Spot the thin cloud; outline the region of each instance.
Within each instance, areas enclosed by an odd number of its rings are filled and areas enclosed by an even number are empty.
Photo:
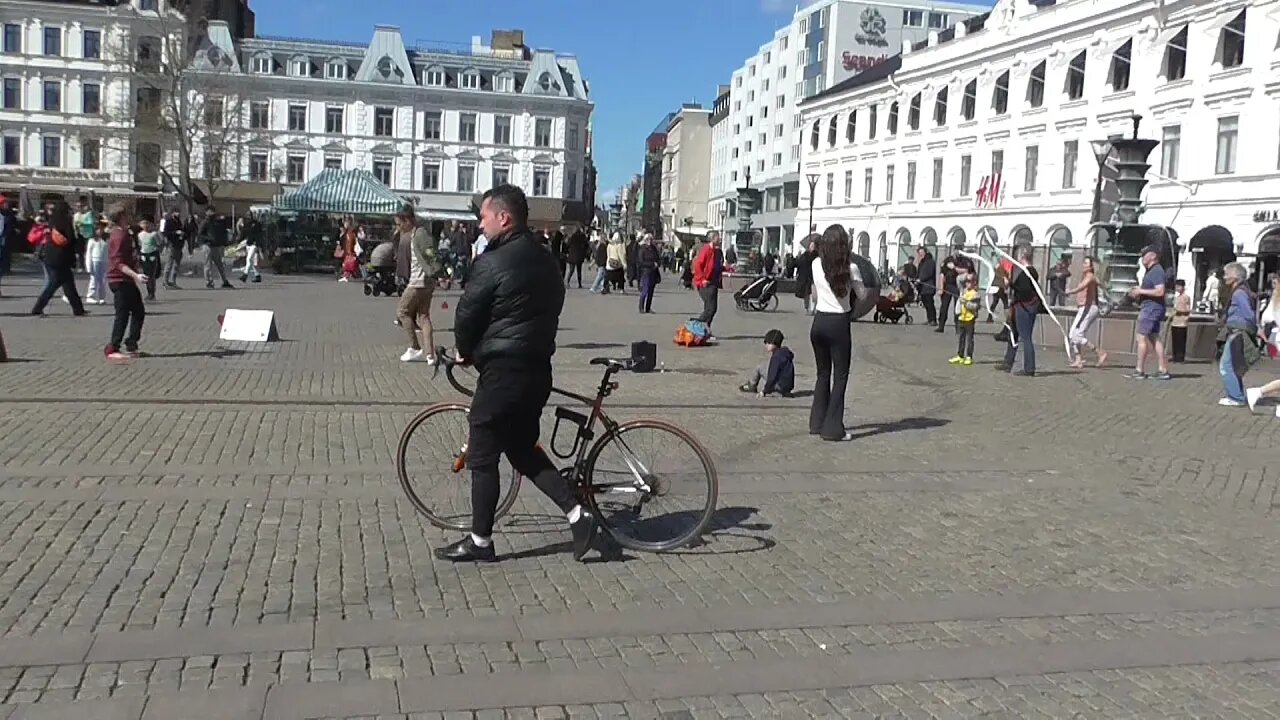
[[[794,11],[796,4],[796,0],[760,0],[761,11],[767,14],[779,14]]]

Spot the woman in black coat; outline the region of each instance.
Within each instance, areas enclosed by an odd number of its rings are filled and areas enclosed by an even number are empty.
[[[651,306],[656,286],[660,281],[660,255],[657,248],[653,244],[651,236],[645,234],[639,242],[636,264],[636,272],[639,278],[640,290],[639,309],[640,313],[652,313]]]
[[[47,281],[30,314],[37,316],[41,315],[56,291],[61,288],[75,315],[87,315],[76,287],[73,271],[78,253],[77,241],[71,209],[67,202],[62,201],[55,205],[50,217],[48,237],[42,247],[42,260],[46,269]]]
[[[803,300],[805,311],[809,311],[813,284],[812,271],[812,260],[817,257],[816,248],[818,237],[815,233],[805,239],[805,249],[795,260],[796,277],[795,282],[795,295]]]

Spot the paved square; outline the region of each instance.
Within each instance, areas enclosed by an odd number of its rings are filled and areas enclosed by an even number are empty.
[[[669,337],[699,306],[695,295],[664,283],[649,317],[635,313],[635,296],[570,293],[555,358],[558,384],[587,391],[599,377],[589,357],[626,354],[635,339],[656,341],[664,373],[622,376],[611,406],[619,418],[663,416],[695,432],[717,458],[721,506],[706,544],[687,551],[578,565],[562,551],[566,527],[530,488],[496,538],[505,562],[483,567],[441,565],[429,551],[449,537],[421,520],[401,494],[392,465],[399,430],[419,407],[453,394],[422,365],[403,365],[393,300],[364,297],[358,285],[290,275],[232,291],[171,290],[150,306],[142,347],[153,355],[124,366],[107,365],[100,354],[112,321],[106,307],[81,320],[59,304],[43,320],[24,317],[36,288],[30,275],[5,279],[0,328],[13,361],[0,370],[0,718],[432,718],[1173,717],[1275,717],[1280,714],[1280,420],[1219,408],[1216,367],[1188,364],[1169,383],[1126,381],[1121,368],[1077,373],[1048,350],[1038,379],[1013,378],[991,370],[999,348],[982,335],[975,367],[949,366],[953,338],[915,327],[856,324],[850,418],[854,443],[822,444],[806,435],[808,399],[756,399],[735,389],[760,356],[763,332],[777,326],[796,351],[801,389],[813,382],[806,320],[791,297],[777,314],[743,314],[722,301],[717,347],[680,350]],[[274,309],[283,340],[261,347],[220,345],[216,318],[226,307]],[[437,295],[437,325],[449,329],[456,292]]]

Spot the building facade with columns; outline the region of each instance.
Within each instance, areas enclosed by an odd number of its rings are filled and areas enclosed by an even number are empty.
[[[753,217],[753,228],[761,232],[766,250],[776,251],[792,243],[802,180],[799,168],[802,143],[798,102],[887,59],[906,41],[922,41],[929,33],[985,11],[981,5],[925,0],[887,0],[876,2],[848,0],[820,0],[801,3],[789,22],[732,73],[728,86],[720,88],[715,105],[711,187],[707,201],[709,223],[718,228],[738,229],[737,189],[749,186],[761,192],[759,207]]]
[[[801,106],[803,174],[816,176],[815,223],[820,227],[838,223],[848,229],[855,248],[882,267],[903,265],[917,244],[932,248],[975,247],[981,231],[1004,247],[1025,242],[1037,247],[1042,268],[1067,252],[1080,256],[1089,246],[1098,166],[1093,142],[1132,135],[1135,115],[1143,116],[1137,135],[1160,141],[1149,160],[1143,222],[1171,226],[1193,252],[1182,254],[1179,274],[1201,285],[1207,272],[1235,254],[1247,259],[1280,252],[1280,136],[1275,119],[1280,109],[1280,3],[1268,0],[1059,0],[1055,3],[999,0],[992,12],[905,48],[899,56],[809,99]],[[1109,182],[1102,189],[1100,220],[1109,220],[1114,194]]]

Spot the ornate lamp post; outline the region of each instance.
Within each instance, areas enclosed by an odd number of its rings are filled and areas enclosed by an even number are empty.
[[[810,173],[805,176],[809,186],[808,225],[808,229],[806,233],[806,237],[814,232],[813,216],[815,197],[815,192],[817,184],[821,176],[816,173]]]

